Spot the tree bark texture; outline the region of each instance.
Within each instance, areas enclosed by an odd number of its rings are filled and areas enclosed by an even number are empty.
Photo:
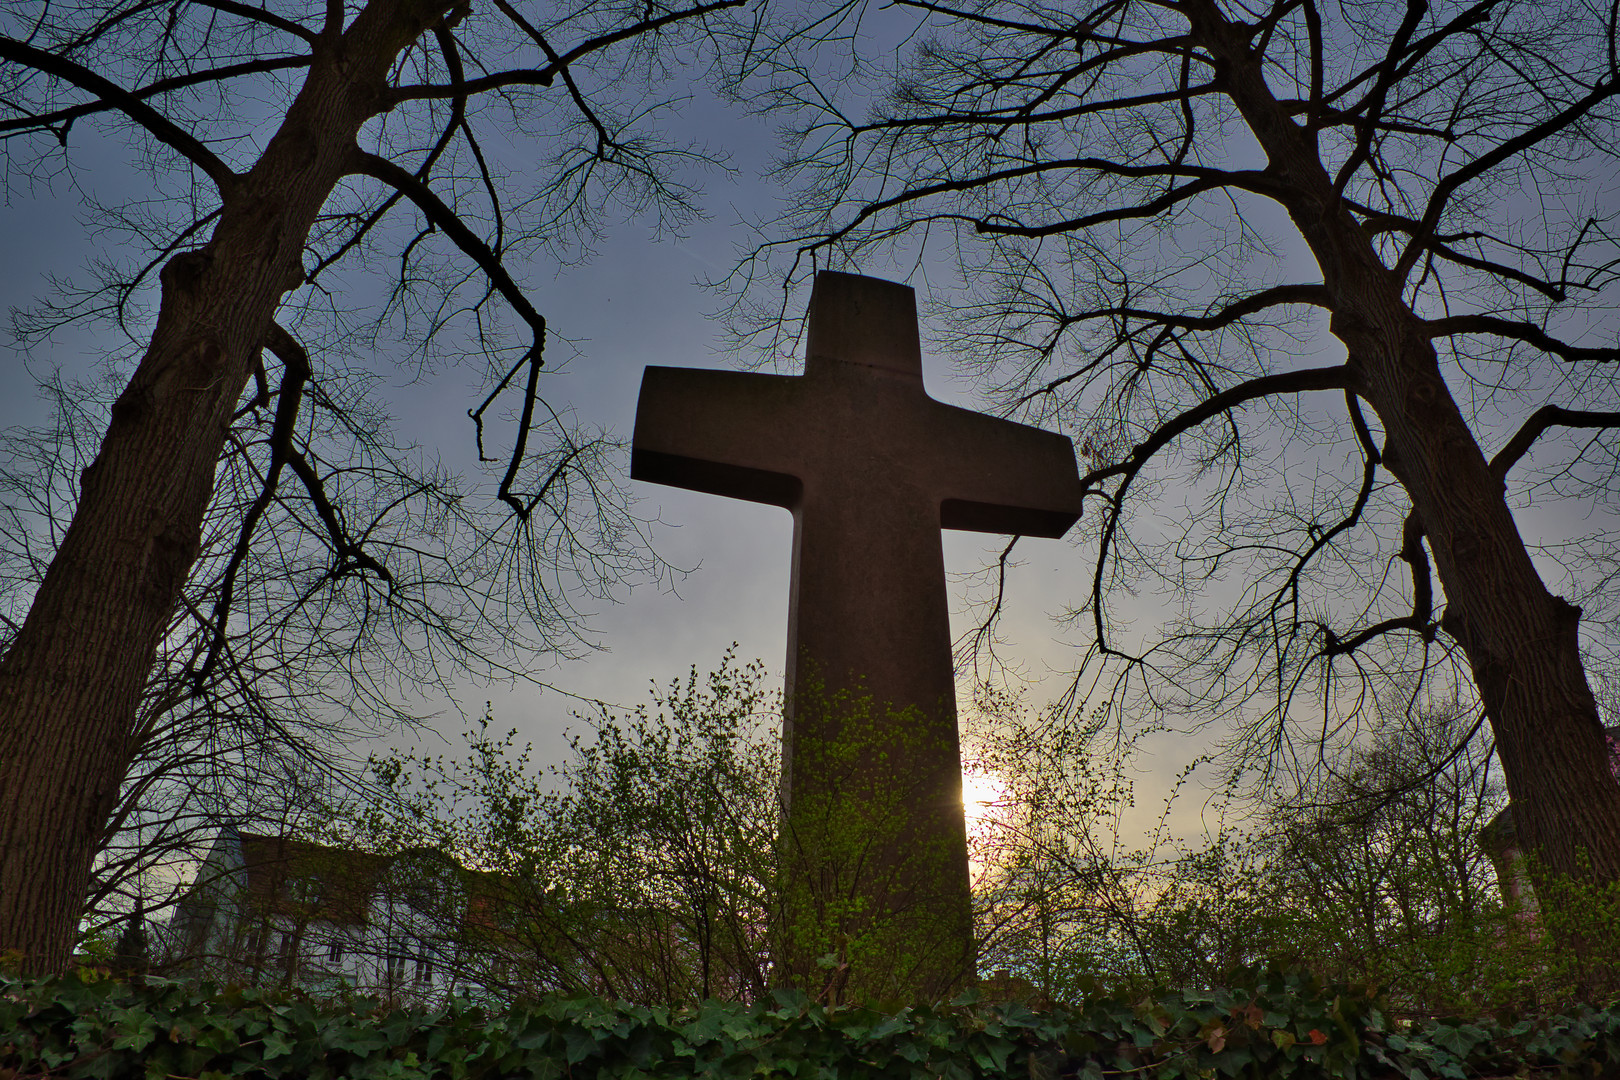
[[[1504,484],[1493,472],[1443,379],[1436,352],[1421,320],[1402,296],[1402,277],[1381,261],[1368,236],[1334,192],[1312,133],[1296,124],[1266,86],[1259,56],[1249,46],[1249,28],[1227,22],[1210,0],[1188,4],[1194,38],[1211,52],[1219,79],[1263,148],[1282,203],[1319,263],[1332,311],[1331,330],[1346,346],[1355,392],[1370,404],[1384,428],[1383,463],[1407,491],[1429,544],[1448,601],[1441,626],[1464,650],[1493,731],[1521,835],[1547,871],[1589,882],[1620,881],[1620,787],[1610,772],[1606,741],[1578,648],[1579,609],[1545,589],[1506,502]]]
[[[26,972],[47,973],[66,967],[97,843],[129,762],[134,712],[179,594],[199,551],[201,530],[227,428],[283,295],[303,282],[302,250],[314,220],[341,177],[355,170],[357,134],[365,121],[388,107],[387,76],[396,55],[451,8],[448,0],[371,0],[346,29],[329,25],[316,44],[309,74],[275,136],[250,172],[230,177],[223,186],[220,218],[208,244],[173,257],[162,271],[159,314],[149,347],[115,406],[100,452],[83,476],[80,503],[21,630],[0,664],[0,952]]]

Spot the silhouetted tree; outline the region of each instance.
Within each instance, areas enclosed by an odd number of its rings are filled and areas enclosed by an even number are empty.
[[[1418,690],[1442,695],[1470,679],[1490,723],[1522,831],[1549,871],[1597,882],[1620,880],[1620,789],[1610,777],[1582,649],[1614,646],[1613,535],[1602,526],[1575,539],[1520,533],[1514,510],[1560,498],[1570,513],[1612,515],[1617,485],[1620,351],[1608,320],[1619,262],[1612,197],[1620,71],[1616,8],[1606,4],[1120,0],[1078,5],[897,0],[918,24],[896,29],[906,48],[863,56],[868,3],[821,10],[764,52],[770,109],[797,111],[785,175],[799,201],[731,282],[800,280],[817,264],[868,263],[879,251],[921,262],[941,244],[956,258],[968,300],[953,307],[951,343],[1005,408],[1071,430],[1085,460],[1096,574],[1072,613],[1093,639],[1076,687],[1113,670],[1119,702],[1230,722],[1233,766],[1312,770],[1318,741],[1356,723],[1383,676],[1424,673]],[[1166,636],[1148,641],[1115,621],[1118,595],[1155,587],[1174,592]],[[853,43],[847,66],[827,59],[837,42]]]
[[[122,135],[153,176],[149,191],[101,214],[108,226],[134,231],[128,264],[108,267],[102,281],[41,311],[25,332],[100,315],[138,342],[139,359],[110,409],[98,451],[77,479],[80,490],[0,663],[0,953],[19,954],[25,970],[56,970],[65,964],[98,844],[139,744],[139,715],[160,650],[197,687],[244,648],[245,565],[256,544],[299,546],[281,586],[299,602],[281,613],[303,633],[320,636],[333,609],[349,634],[386,629],[412,645],[397,662],[413,673],[478,654],[466,631],[490,604],[513,603],[532,619],[538,642],[568,641],[574,615],[560,586],[578,569],[589,587],[636,568],[643,556],[601,473],[602,440],[577,434],[540,393],[545,323],[510,268],[519,259],[594,232],[613,204],[678,222],[693,206],[664,163],[689,152],[638,133],[650,110],[643,92],[669,52],[691,60],[713,16],[743,1],[488,5],[439,0],[250,4],[236,0],[122,1],[111,4],[12,4],[0,18],[0,134],[14,181],[42,180],[70,164],[77,132],[90,125]],[[466,353],[484,364],[490,395],[471,411],[482,451],[484,414],[510,397],[517,415],[497,492],[511,512],[503,544],[457,550],[464,495],[419,487],[420,470],[395,468],[376,413],[337,359],[387,343],[391,329],[415,364]],[[190,648],[172,652],[176,608],[209,540],[212,510],[240,512],[223,530],[208,606],[192,613]],[[374,259],[386,267],[380,317],[352,318],[336,297],[355,292]],[[521,178],[512,180],[501,139],[518,139]],[[432,599],[463,590],[447,621]],[[346,670],[362,693],[378,683]],[[155,312],[140,308],[155,277]]]
[[[1332,981],[1372,982],[1386,987],[1409,1011],[1426,1013],[1467,1011],[1496,989],[1481,973],[1491,967],[1491,953],[1506,948],[1503,907],[1496,877],[1479,833],[1506,802],[1499,770],[1493,768],[1490,739],[1475,714],[1453,701],[1421,701],[1401,723],[1389,723],[1379,735],[1330,754],[1325,773],[1309,786],[1274,793],[1263,819],[1264,904],[1294,914],[1290,928],[1297,959]]]

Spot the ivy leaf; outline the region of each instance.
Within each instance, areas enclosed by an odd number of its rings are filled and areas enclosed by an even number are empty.
[[[276,1029],[271,1029],[265,1033],[263,1040],[265,1051],[264,1058],[268,1060],[278,1057],[292,1055],[296,1045],[290,1034]]]
[[[1426,1033],[1434,1044],[1447,1050],[1460,1060],[1466,1059],[1476,1045],[1487,1041],[1489,1037],[1485,1031],[1472,1025],[1438,1025]]]
[[[565,1046],[565,1055],[569,1065],[577,1064],[598,1051],[600,1046],[594,1035],[587,1031],[579,1028],[574,1028],[566,1032],[564,1040]]]
[[[711,1004],[705,1007],[698,1017],[680,1029],[685,1038],[693,1045],[714,1040],[724,1030],[725,1020],[724,1010]]]
[[[159,1030],[151,1015],[139,1006],[121,1010],[116,1014],[114,1031],[118,1034],[113,1043],[113,1049],[129,1049],[137,1051],[143,1050],[157,1038]]]

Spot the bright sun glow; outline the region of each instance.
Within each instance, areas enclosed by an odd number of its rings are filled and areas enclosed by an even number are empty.
[[[1004,812],[1004,804],[1011,794],[1010,787],[1002,777],[992,772],[967,769],[962,772],[962,786],[965,821],[968,835],[969,871],[976,881],[986,872],[987,864],[985,860],[988,847],[995,847],[996,822],[998,815]]]
[[[1005,780],[993,773],[964,770],[962,777],[964,811],[970,821],[987,819],[993,815],[995,806],[1007,798],[1009,790]]]

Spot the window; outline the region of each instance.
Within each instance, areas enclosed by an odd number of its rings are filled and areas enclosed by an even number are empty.
[[[416,960],[416,982],[420,984],[432,982],[433,962],[431,955],[424,955]]]
[[[283,932],[280,936],[279,951],[283,963],[290,965],[297,957],[297,938],[293,932]]]
[[[333,940],[329,946],[327,956],[329,962],[339,962],[343,959],[344,953],[344,943],[340,940]]]

